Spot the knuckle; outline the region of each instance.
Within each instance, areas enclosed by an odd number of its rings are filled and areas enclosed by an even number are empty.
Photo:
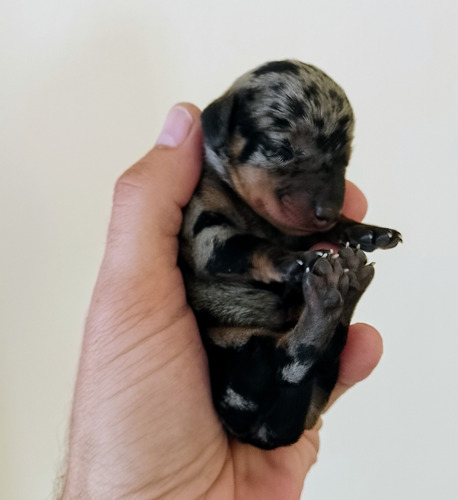
[[[120,175],[116,181],[114,189],[114,195],[115,199],[124,197],[125,196],[130,196],[133,192],[135,193],[144,188],[147,183],[148,177],[147,169],[143,162],[139,162]]]
[[[159,179],[161,170],[158,166],[163,163],[164,159],[160,152],[156,151],[153,149],[142,158],[121,174],[116,181],[114,191],[115,195],[128,195],[133,192],[137,193],[140,190],[147,189],[155,185]]]

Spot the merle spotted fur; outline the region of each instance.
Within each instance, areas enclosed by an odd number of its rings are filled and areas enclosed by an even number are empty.
[[[356,304],[375,273],[363,251],[394,247],[402,239],[397,231],[354,222],[341,215],[344,196],[345,170],[349,160],[354,120],[351,107],[343,90],[321,70],[297,61],[269,62],[240,77],[226,93],[207,107],[202,114],[205,154],[202,179],[185,212],[181,236],[180,260],[189,301],[195,312],[208,355],[214,405],[227,431],[240,440],[265,449],[291,444],[316,423],[337,380],[340,354],[345,344],[349,323]],[[312,245],[325,240],[340,247],[338,252],[311,250]]]

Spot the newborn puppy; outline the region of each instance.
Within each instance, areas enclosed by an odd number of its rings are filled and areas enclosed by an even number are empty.
[[[402,239],[397,231],[354,222],[341,215],[344,196],[345,170],[349,160],[354,121],[352,110],[344,91],[321,70],[296,60],[268,63],[240,77],[226,93],[207,107],[202,114],[205,155],[202,178],[185,212],[181,235],[180,264],[184,277],[189,301],[196,315],[208,357],[214,405],[227,431],[240,440],[265,449],[292,444],[297,441],[304,430],[313,427],[324,408],[337,379],[340,353],[345,345],[349,323],[356,304],[373,277],[373,265],[368,265],[364,251],[394,247]],[[309,250],[319,240],[340,245],[340,252]]]

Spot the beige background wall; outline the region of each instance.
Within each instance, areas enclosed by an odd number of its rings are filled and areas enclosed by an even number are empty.
[[[202,107],[224,90],[237,75],[266,60],[294,57],[321,67],[345,87],[357,115],[355,148],[348,176],[365,191],[370,201],[369,221],[401,229],[406,243],[394,251],[375,254],[377,277],[357,311],[356,320],[372,322],[384,335],[385,355],[375,374],[345,397],[325,418],[319,465],[313,469],[303,499],[421,500],[458,498],[456,475],[458,440],[457,431],[457,315],[458,177],[456,127],[458,109],[456,3],[448,0],[316,1],[233,0],[229,1],[0,0],[0,272],[0,498],[18,500],[51,498],[54,479],[64,452],[64,440],[84,318],[103,248],[113,185],[118,175],[152,146],[168,109],[175,101],[188,100]]]

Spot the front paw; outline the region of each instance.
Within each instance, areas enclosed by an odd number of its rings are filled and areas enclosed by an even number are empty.
[[[304,252],[295,252],[284,256],[277,261],[276,265],[281,274],[283,283],[295,284],[302,283],[305,270],[310,270],[321,257],[327,258],[333,254],[333,250],[311,250]]]
[[[397,230],[357,223],[345,227],[342,244],[348,243],[352,246],[355,247],[359,246],[362,250],[371,252],[376,249],[387,249],[395,247],[398,243],[402,242],[402,236]]]
[[[277,260],[276,267],[279,272],[281,276],[281,282],[286,283],[292,284],[301,283],[305,267],[304,258],[304,254],[301,252],[294,253],[288,254]]]

